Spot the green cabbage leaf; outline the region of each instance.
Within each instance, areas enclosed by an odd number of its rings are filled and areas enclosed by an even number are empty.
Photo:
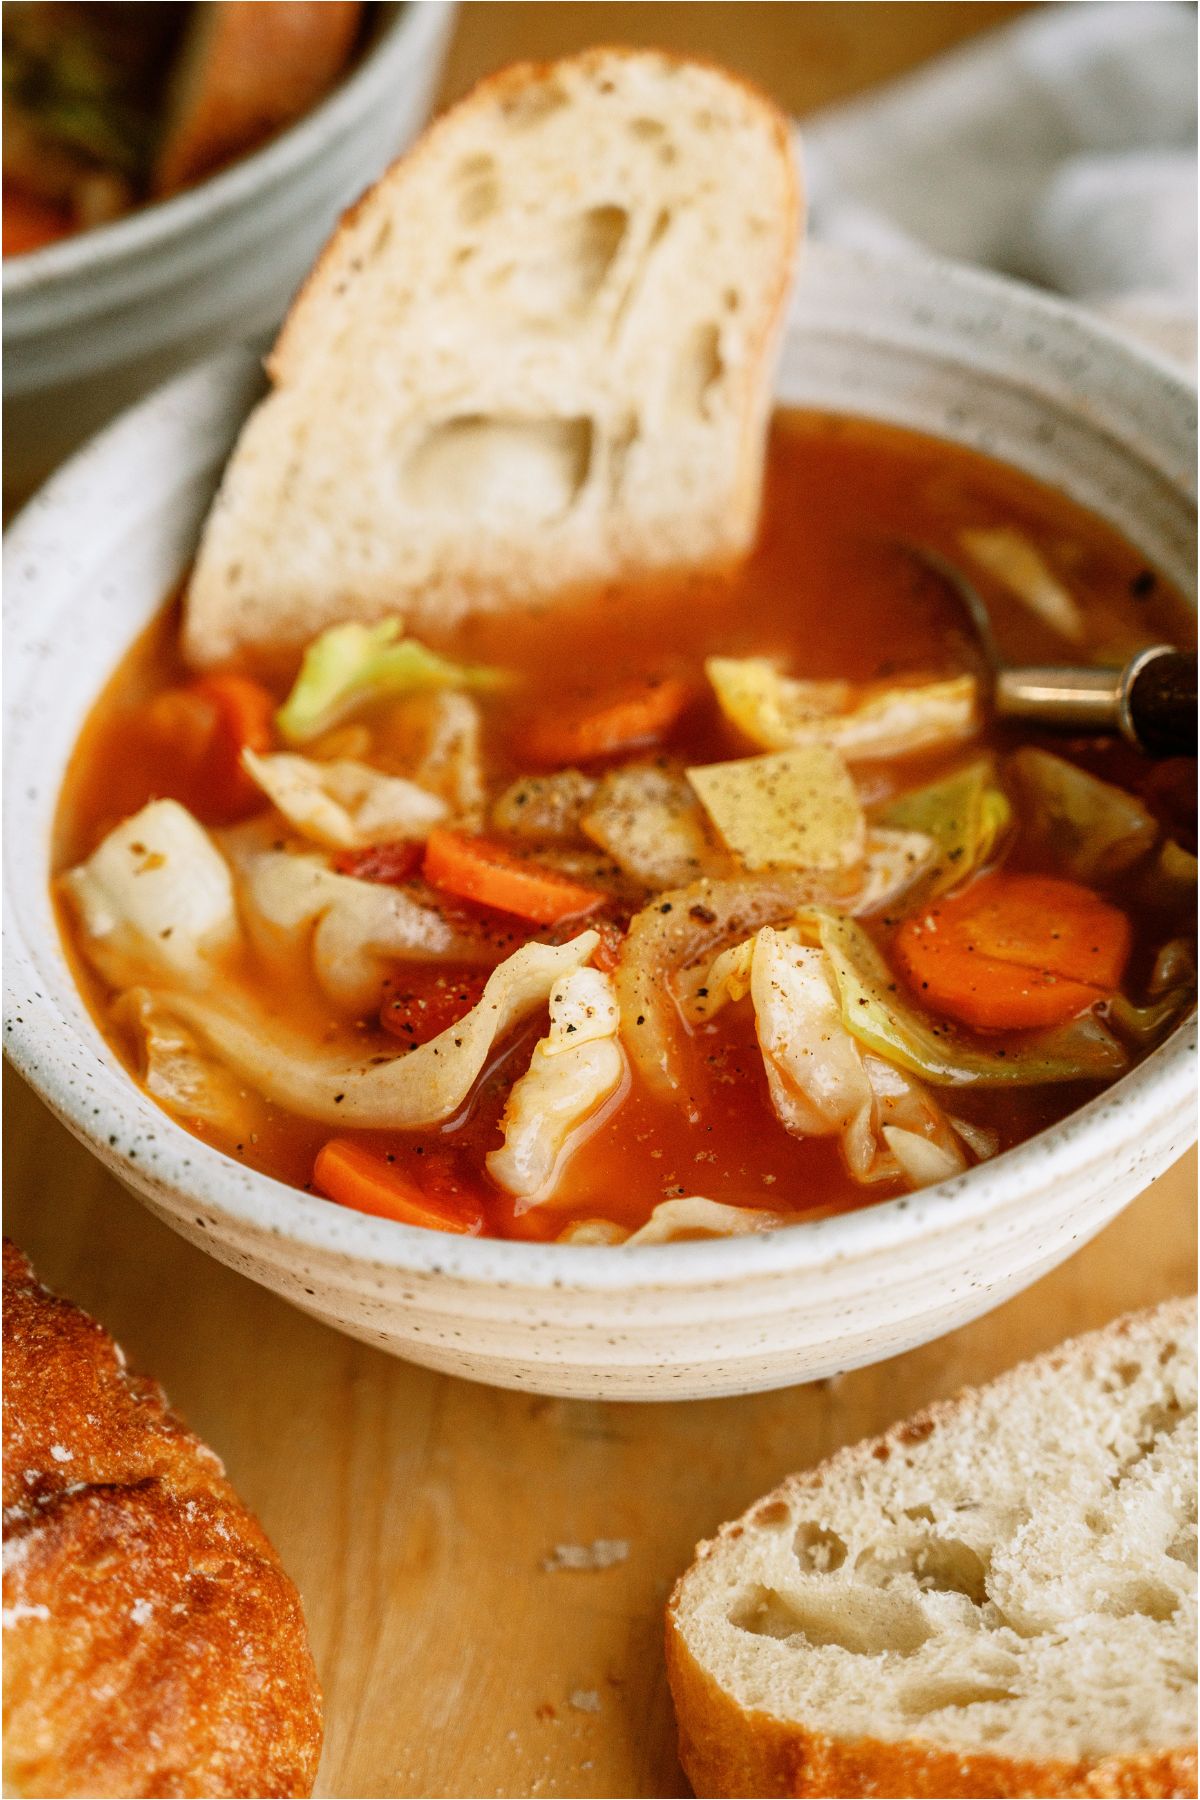
[[[1022,840],[1059,873],[1085,882],[1103,881],[1124,873],[1152,849],[1160,833],[1157,822],[1139,799],[1123,789],[1102,780],[1051,752],[1026,746],[1011,755],[1005,769],[1021,797]]]
[[[497,668],[453,662],[414,639],[401,636],[401,621],[392,618],[372,626],[353,622],[329,628],[309,645],[292,690],[276,715],[276,725],[285,741],[293,745],[307,743],[363,705],[405,695],[451,689],[490,692],[506,685],[511,677]]]
[[[996,783],[992,759],[982,756],[928,785],[899,796],[878,815],[878,822],[885,827],[923,833],[937,845],[937,855],[932,867],[918,882],[917,895],[925,900],[963,882],[968,876],[987,862],[995,845],[1012,820],[1012,809],[1003,791]]]

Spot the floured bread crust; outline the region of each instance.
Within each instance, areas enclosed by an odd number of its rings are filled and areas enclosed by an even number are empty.
[[[22,1252],[4,1244],[4,1691],[6,1787],[22,1795],[299,1796],[311,1793],[321,1745],[321,1700],[298,1595],[261,1528],[235,1495],[216,1456],[169,1411],[158,1385],[127,1370],[121,1350],[93,1319],[40,1285]]]

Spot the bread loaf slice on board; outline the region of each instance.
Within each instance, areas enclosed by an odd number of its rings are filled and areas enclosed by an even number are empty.
[[[166,196],[198,180],[300,118],[326,93],[347,65],[355,44],[364,9],[358,0],[211,0],[191,8],[177,59],[168,82],[162,138],[154,162],[152,186],[155,197]]]
[[[667,1613],[667,1656],[684,1766],[699,1796],[1161,1796],[1196,1794],[1195,1580],[1196,1532],[1195,1304],[1181,1301],[1127,1317],[928,1411],[789,1480],[704,1545],[674,1591]]]
[[[298,1595],[261,1528],[235,1495],[216,1456],[169,1411],[158,1385],[129,1371],[119,1347],[93,1319],[40,1285],[22,1252],[4,1243],[4,1791],[26,1796],[299,1796],[311,1793],[321,1745],[321,1701]]]
[[[268,363],[273,389],[245,425],[205,529],[185,611],[185,650],[193,664],[281,660],[334,621],[402,613],[413,631],[450,623],[472,608],[510,606],[624,574],[731,560],[748,548],[756,526],[774,355],[793,268],[800,200],[785,119],[733,76],[661,53],[602,49],[551,65],[518,65],[490,79],[436,123],[344,219],[295,302]]]

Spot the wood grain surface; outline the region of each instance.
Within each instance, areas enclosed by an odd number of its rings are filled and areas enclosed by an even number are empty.
[[[974,1325],[913,1353],[832,1381],[759,1396],[657,1406],[566,1402],[488,1389],[414,1368],[333,1332],[217,1264],[148,1216],[9,1074],[6,1092],[7,1229],[30,1253],[43,1276],[105,1320],[135,1363],[157,1374],[191,1424],[219,1449],[240,1492],[261,1518],[302,1591],[326,1698],[327,1742],[318,1792],[330,1796],[663,1796],[689,1792],[678,1768],[661,1654],[662,1603],[697,1541],[787,1474],[929,1402],[1128,1309],[1194,1288],[1196,1163],[1190,1155],[1061,1269]],[[545,1570],[558,1545],[589,1546],[599,1539],[625,1540],[628,1556],[605,1571]]]
[[[327,1742],[318,1792],[328,1796],[682,1795],[688,1791],[678,1767],[660,1647],[662,1603],[697,1540],[785,1474],[925,1403],[1128,1309],[1194,1287],[1196,1159],[1189,1156],[1060,1270],[975,1325],[905,1357],[830,1382],[762,1396],[655,1407],[542,1400],[488,1389],[410,1367],[325,1328],[202,1255],[144,1212],[47,1113],[15,1077],[6,1075],[6,1228],[32,1255],[43,1276],[98,1315],[222,1456],[301,1587],[326,1694]],[[487,69],[516,55],[548,55],[595,40],[669,43],[719,57],[771,87],[792,110],[805,110],[905,67],[1015,8],[995,5],[467,5],[445,77],[450,98]],[[587,1546],[599,1539],[623,1540],[628,1554],[604,1571],[546,1569],[558,1546]]]

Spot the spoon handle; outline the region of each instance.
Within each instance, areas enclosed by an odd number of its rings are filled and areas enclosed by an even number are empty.
[[[1120,731],[1132,744],[1154,758],[1197,754],[1197,664],[1195,655],[1186,655],[1166,646],[1156,646],[1140,652],[1123,668],[1046,666],[996,669],[992,697],[998,716],[1030,720],[1052,728],[1083,733]]]
[[[1191,756],[1197,755],[1197,658],[1161,645],[1143,652],[1128,665],[1122,675],[1119,723],[1124,736],[1154,757]]]

